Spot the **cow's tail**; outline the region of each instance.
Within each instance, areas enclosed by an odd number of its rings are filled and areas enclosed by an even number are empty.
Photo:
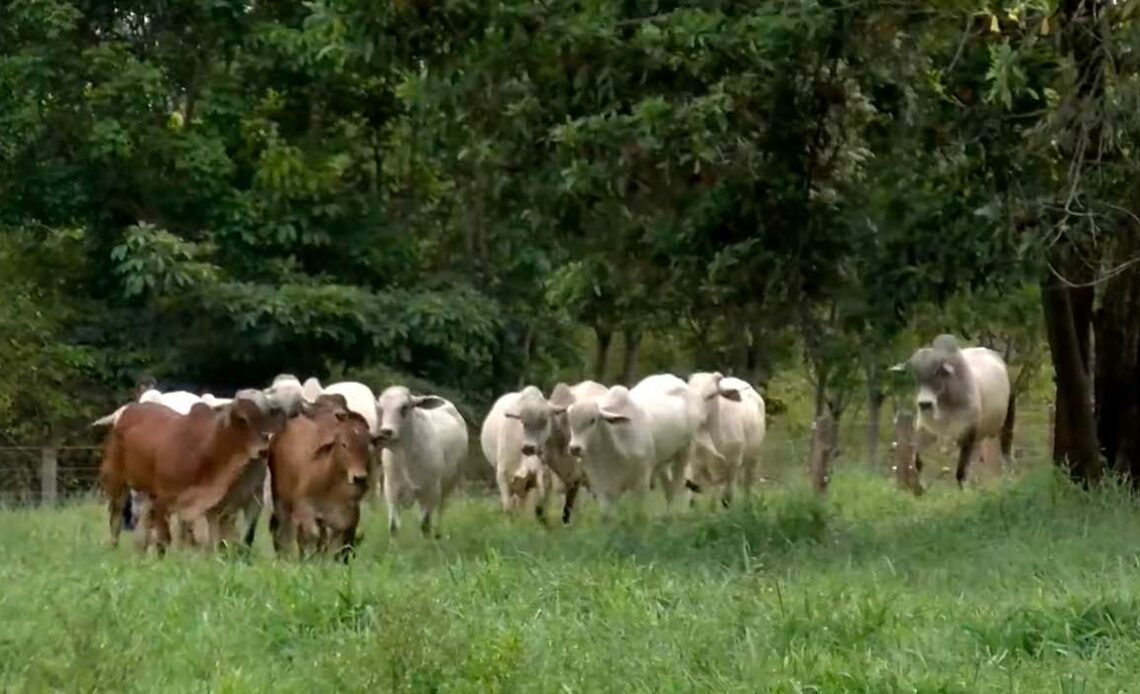
[[[104,426],[112,425],[116,422],[126,406],[121,406],[112,413],[96,420],[89,426],[93,428]]]
[[[1015,415],[1016,395],[1011,391],[1008,402],[1006,417],[1000,435],[1000,442],[1001,452],[1006,461],[1011,460],[1012,443],[1015,423]]]

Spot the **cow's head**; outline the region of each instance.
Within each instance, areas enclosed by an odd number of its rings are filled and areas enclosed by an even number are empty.
[[[432,395],[414,396],[406,386],[390,386],[382,392],[377,401],[377,418],[379,425],[379,430],[374,442],[377,446],[388,446],[398,443],[405,434],[416,408],[433,409],[448,404],[445,399]]]
[[[936,421],[944,418],[947,412],[968,405],[971,376],[956,339],[952,335],[944,334],[936,337],[931,346],[918,349],[905,364],[917,381],[916,405],[921,416],[930,418]]]
[[[262,392],[269,401],[280,409],[288,419],[301,413],[304,400],[303,395],[304,389],[298,378],[291,374],[280,374],[273,379],[272,384]]]
[[[313,407],[317,408],[313,415],[320,423],[321,439],[315,451],[315,458],[330,460],[335,473],[347,486],[353,499],[358,500],[364,496],[368,488],[371,450],[368,424],[360,414],[349,411],[343,395],[320,395]]]
[[[511,408],[503,413],[506,418],[520,422],[522,430],[521,452],[523,456],[541,456],[552,431],[555,413],[538,388],[534,386],[527,386],[519,395]]]
[[[571,455],[579,458],[589,455],[591,449],[597,445],[600,437],[610,435],[612,440],[620,439],[611,432],[604,431],[612,428],[629,426],[632,420],[630,414],[633,404],[629,397],[629,390],[623,386],[613,386],[606,395],[599,399],[576,402],[568,408],[567,413],[570,435],[568,450]]]
[[[249,457],[257,457],[263,455],[268,449],[270,436],[283,431],[287,418],[285,412],[281,405],[267,397],[263,391],[252,389],[245,389],[237,392],[232,402],[222,408],[224,423],[231,429],[247,436],[254,454]]]

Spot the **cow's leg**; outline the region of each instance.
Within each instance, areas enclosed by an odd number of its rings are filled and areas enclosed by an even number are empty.
[[[956,479],[959,489],[963,489],[967,474],[969,465],[977,450],[978,446],[978,440],[976,429],[971,428],[964,436],[959,445],[959,457],[956,472]]]
[[[134,494],[134,490],[128,490],[128,495],[126,500],[122,507],[122,528],[129,532],[135,529],[138,519],[135,513]]]
[[[370,453],[368,464],[368,480],[367,491],[365,494],[366,502],[370,508],[377,509],[384,500],[383,483],[383,473],[381,459],[381,452],[377,450]]]
[[[581,487],[581,483],[580,479],[575,479],[566,485],[564,503],[562,514],[562,523],[567,526],[570,521],[575,501]]]
[[[539,471],[537,477],[537,488],[535,491],[535,514],[536,518],[543,526],[547,526],[546,512],[546,508],[554,482],[551,471],[544,465]]]
[[[728,508],[732,505],[734,498],[736,478],[743,465],[742,454],[741,457],[731,460],[726,459],[725,480],[720,501],[723,508]]]
[[[922,454],[927,450],[937,441],[937,437],[933,434],[925,429],[917,428],[915,432],[915,455],[914,462],[916,474],[916,484],[919,490],[922,490],[921,477],[923,467]]]
[[[501,506],[503,513],[508,515],[512,510],[514,505],[513,500],[513,495],[510,486],[508,473],[503,470],[496,471],[496,483],[499,489]]]
[[[289,537],[292,524],[287,518],[283,508],[281,508],[275,503],[270,515],[269,522],[269,530],[272,540],[275,555],[281,558],[283,551],[287,551],[292,538]]]
[[[355,554],[355,547],[357,543],[357,529],[359,521],[359,507],[351,510],[348,518],[348,522],[343,526],[340,535],[340,546],[337,552],[337,558],[344,563],[348,563],[349,559]]]
[[[152,501],[148,515],[149,523],[153,528],[155,533],[155,540],[156,552],[159,558],[164,557],[167,549],[171,542],[171,537],[169,511],[164,504]]]
[[[129,504],[129,491],[124,485],[108,491],[109,500],[108,505],[110,540],[110,547],[117,548],[123,525],[123,507],[124,503]]]
[[[666,488],[666,499],[667,511],[673,511],[674,501],[681,493],[684,488],[685,475],[685,471],[688,461],[688,448],[678,453],[672,459],[669,471],[669,477],[665,480]]]
[[[388,527],[390,536],[394,536],[398,533],[399,525],[399,516],[397,508],[392,504],[388,504]]]
[[[390,537],[395,536],[399,528],[399,500],[398,485],[394,484],[394,480],[389,479],[389,471],[388,466],[384,466],[383,473],[383,490],[388,512],[388,528]]]
[[[760,463],[760,456],[759,452],[746,452],[742,462],[742,493],[746,503],[750,502],[752,495],[752,491],[756,473]]]
[[[438,483],[435,488],[420,498],[421,518],[420,529],[424,537],[433,537],[438,540],[442,535],[440,530],[443,506],[442,492]],[[436,517],[433,529],[432,517],[433,512]]]
[[[135,546],[137,551],[141,554],[145,555],[151,542],[152,536],[155,530],[151,515],[151,510],[152,504],[147,496],[142,498],[136,512],[136,535]]]

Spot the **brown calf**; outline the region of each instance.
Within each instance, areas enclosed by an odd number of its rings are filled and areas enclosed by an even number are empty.
[[[170,514],[189,524],[205,520],[213,542],[217,540],[218,516],[235,487],[246,475],[248,466],[257,464],[267,451],[271,434],[281,431],[285,423],[285,416],[280,407],[270,401],[259,391],[245,390],[237,393],[233,402],[218,411],[205,404],[196,404],[186,416],[164,406],[152,403],[134,403],[128,406],[108,434],[100,474],[102,485],[109,498],[111,545],[117,546],[122,524],[121,510],[131,487],[148,495],[139,529],[138,546],[145,553],[153,532],[160,557],[170,542]]]
[[[300,558],[313,553],[326,553],[334,534],[339,536],[338,558],[346,562],[357,540],[356,531],[360,514],[360,503],[368,491],[370,456],[369,426],[361,416],[348,410],[341,395],[322,395],[317,406],[290,420],[284,431],[271,441],[268,459],[273,508],[270,524],[275,550],[280,557],[291,553],[295,541]]]

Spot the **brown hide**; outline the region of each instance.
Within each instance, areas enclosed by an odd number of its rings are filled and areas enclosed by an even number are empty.
[[[302,555],[307,548],[325,549],[331,535],[339,536],[339,548],[342,552],[355,543],[360,503],[367,490],[370,455],[370,440],[368,424],[362,417],[337,405],[329,405],[291,419],[283,432],[274,438],[270,446],[268,459],[273,502],[273,532],[275,549],[280,555],[291,551],[294,538]]]
[[[281,413],[264,414],[253,401],[238,398],[219,412],[204,404],[196,404],[186,416],[156,403],[133,403],[126,408],[108,435],[100,474],[104,489],[110,498],[112,511],[111,528],[113,544],[117,543],[118,529],[115,519],[130,487],[149,494],[151,501],[148,519],[155,523],[160,551],[169,541],[168,515],[173,513],[192,521],[212,511],[225,497],[251,461],[265,453],[271,434],[281,430],[285,420]],[[141,528],[140,539],[143,550],[147,542],[148,528]]]

